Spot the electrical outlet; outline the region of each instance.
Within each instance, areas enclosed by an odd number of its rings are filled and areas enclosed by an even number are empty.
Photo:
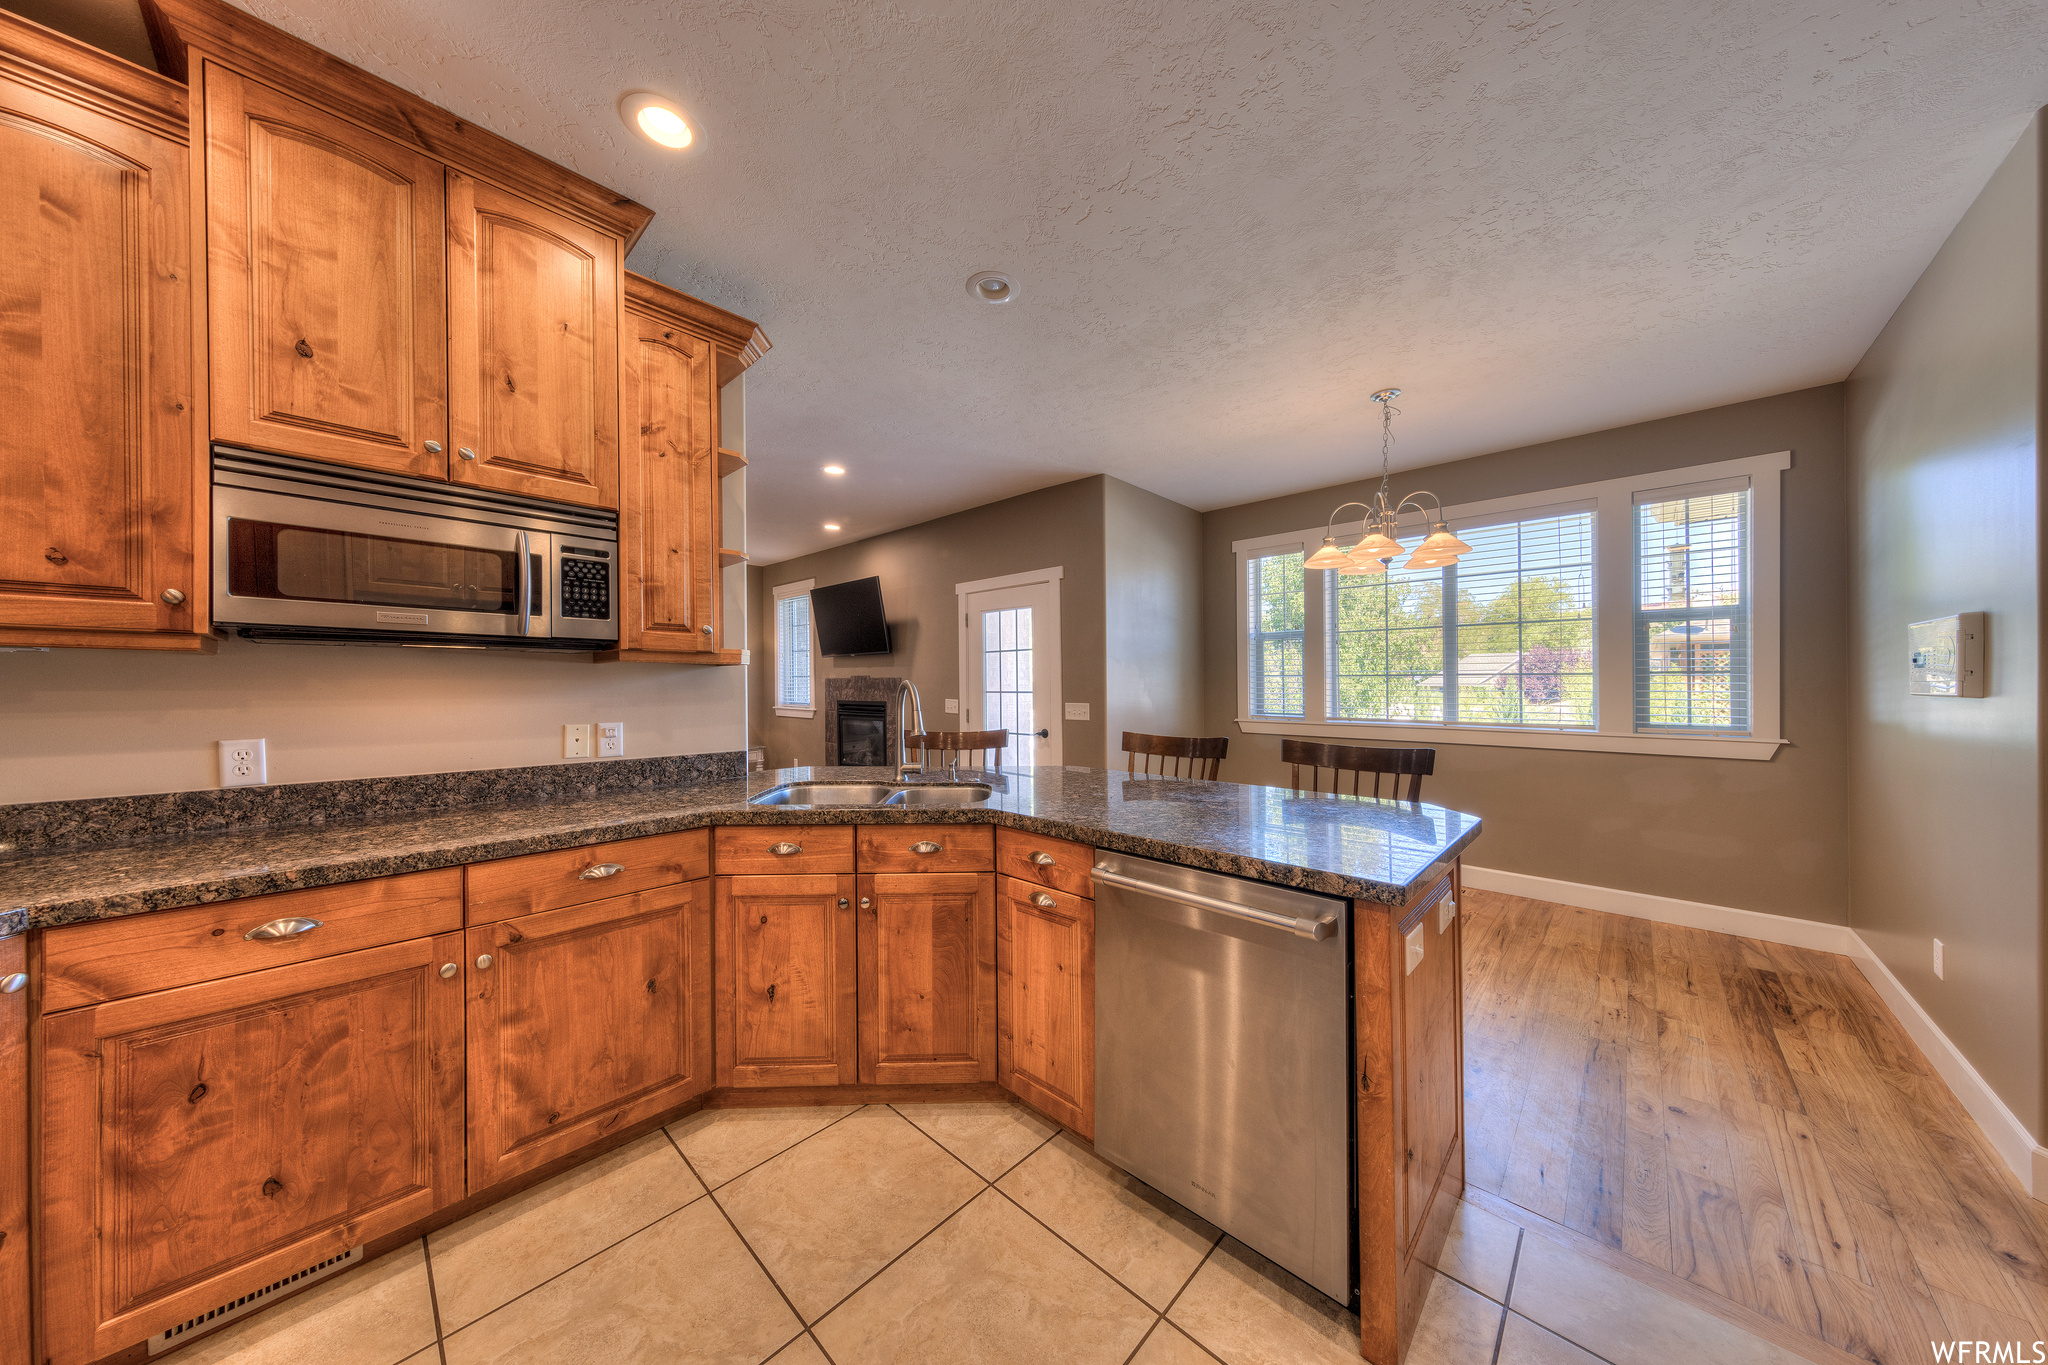
[[[597,737],[597,756],[601,758],[613,758],[625,756],[625,726],[623,722],[601,722],[596,725]]]
[[[1439,933],[1446,932],[1457,912],[1457,902],[1452,898],[1446,895],[1439,903],[1437,915],[1437,928]]]
[[[943,705],[944,714],[958,714],[960,709],[958,698],[945,698]]]
[[[1081,703],[1069,702],[1064,704],[1063,711],[1063,718],[1068,721],[1088,721],[1090,717],[1090,703]]]
[[[1944,979],[1944,946],[1941,940],[1934,938],[1932,952],[1932,964],[1934,973],[1938,979]]]
[[[1405,972],[1410,975],[1425,960],[1426,942],[1423,925],[1419,924],[1405,936]]]
[[[592,726],[588,724],[568,724],[563,726],[563,757],[568,758],[587,758],[591,756],[592,748]]]
[[[267,765],[266,742],[262,739],[218,741],[220,772],[219,784],[221,788],[267,785]]]

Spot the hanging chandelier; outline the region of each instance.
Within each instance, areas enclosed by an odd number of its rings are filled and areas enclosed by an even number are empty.
[[[1372,503],[1346,502],[1331,512],[1321,546],[1305,563],[1306,569],[1334,569],[1343,575],[1385,574],[1391,560],[1408,553],[1403,569],[1429,569],[1453,564],[1472,548],[1451,532],[1445,520],[1440,497],[1426,490],[1405,496],[1397,503],[1390,501],[1390,456],[1392,419],[1397,413],[1391,402],[1402,394],[1398,387],[1374,391],[1370,399],[1382,406],[1382,481]],[[1396,536],[1399,514],[1411,505],[1426,516],[1429,510],[1419,500],[1427,497],[1437,509],[1430,533],[1409,553]],[[1365,509],[1364,535],[1349,547],[1337,546],[1333,528],[1339,515],[1353,506]]]

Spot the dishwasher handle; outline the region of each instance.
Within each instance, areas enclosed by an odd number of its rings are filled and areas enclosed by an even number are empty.
[[[1230,902],[1193,892],[1180,890],[1098,867],[1093,870],[1094,881],[1108,883],[1162,899],[1186,904],[1288,931],[1301,937],[1319,941],[1334,937],[1338,930],[1338,916],[1334,913],[1326,913],[1314,918],[1292,916]]]

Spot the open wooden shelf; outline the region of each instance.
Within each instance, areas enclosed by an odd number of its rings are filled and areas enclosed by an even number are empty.
[[[716,552],[719,567],[723,568],[738,563],[744,563],[748,561],[747,552],[720,547]]]
[[[717,451],[718,477],[723,478],[746,467],[748,462],[743,454],[720,447]]]

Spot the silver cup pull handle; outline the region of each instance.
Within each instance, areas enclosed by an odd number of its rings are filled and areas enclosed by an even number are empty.
[[[1042,908],[1054,908],[1058,903],[1054,897],[1043,892],[1035,892],[1030,900],[1033,905]]]
[[[1050,867],[1055,865],[1055,858],[1050,854],[1043,851],[1034,851],[1030,856],[1030,863],[1040,867]]]
[[[625,865],[616,863],[602,863],[587,867],[578,874],[579,879],[590,880],[602,879],[614,876],[625,870]]]
[[[784,857],[796,855],[802,852],[801,845],[785,841],[772,845],[769,850],[775,856]]]
[[[295,939],[323,926],[322,921],[301,917],[287,917],[272,920],[257,926],[245,934],[245,941],[267,941]]]
[[[910,851],[917,854],[926,855],[938,853],[943,851],[942,845],[934,841],[924,840],[910,845]]]

